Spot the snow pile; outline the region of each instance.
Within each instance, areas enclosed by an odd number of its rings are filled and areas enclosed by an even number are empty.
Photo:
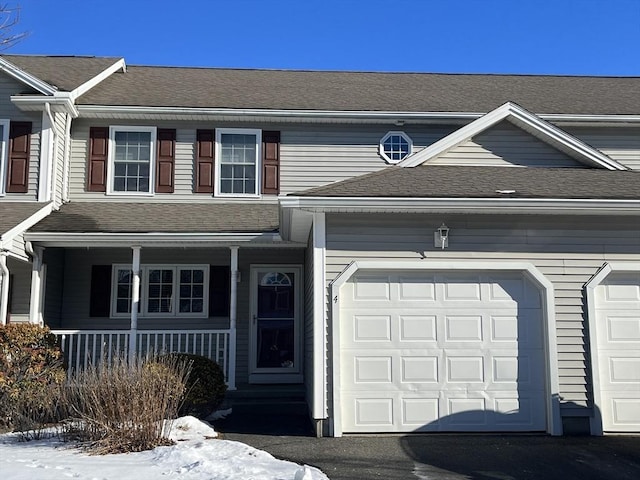
[[[183,417],[173,422],[171,438],[177,442],[175,446],[161,447],[145,452],[99,456],[91,456],[55,439],[29,442],[19,442],[15,434],[0,435],[0,470],[3,478],[17,480],[75,478],[81,480],[137,480],[154,478],[199,480],[329,480],[322,472],[314,468],[276,459],[268,453],[238,442],[213,439],[218,435],[214,429],[193,417]]]

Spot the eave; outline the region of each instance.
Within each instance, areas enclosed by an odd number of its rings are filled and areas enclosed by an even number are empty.
[[[14,95],[10,97],[12,103],[18,108],[23,111],[35,111],[42,112],[45,108],[45,104],[49,104],[52,112],[63,113],[70,113],[75,119],[78,115],[78,111],[74,103],[74,99],[69,92],[58,92],[52,96],[28,95]]]
[[[54,86],[21,69],[12,63],[3,58],[0,57],[0,70],[4,71],[10,76],[24,84],[45,95],[52,95],[59,90]]]

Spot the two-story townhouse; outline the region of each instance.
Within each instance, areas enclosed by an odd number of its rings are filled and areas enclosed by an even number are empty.
[[[233,394],[273,392],[288,384],[303,393],[319,433],[447,431],[640,432],[640,181],[640,78],[623,78],[286,71],[127,66],[112,59],[75,58],[70,61],[92,81],[66,101],[68,141],[60,160],[60,200],[52,196],[55,211],[23,233],[32,261],[30,305],[60,336],[71,366],[113,351],[181,350],[206,355],[221,362]],[[60,74],[59,85],[69,69],[57,58],[4,56],[3,60],[37,78]],[[46,92],[9,98],[24,114],[34,109],[45,120]],[[81,67],[106,62],[100,74]]]

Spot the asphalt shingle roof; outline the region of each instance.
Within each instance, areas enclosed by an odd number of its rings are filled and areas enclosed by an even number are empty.
[[[28,218],[46,205],[42,203],[30,202],[0,202],[0,236],[9,230]]]
[[[116,73],[78,99],[79,104],[143,106],[316,110],[418,112],[487,112],[508,101],[514,102],[535,113],[610,114],[640,114],[640,77],[582,77],[560,76],[444,74],[261,70],[128,66],[126,73]]]
[[[55,56],[21,55],[2,55],[3,58],[25,71],[63,91],[71,91],[97,75],[115,63],[120,58],[110,57]]]
[[[72,202],[62,206],[59,211],[54,212],[29,230],[36,232],[53,232],[94,233],[98,232],[117,233],[181,233],[269,232],[276,231],[278,227],[278,204],[268,204],[230,203],[226,204],[166,203]]]
[[[390,197],[441,198],[545,198],[568,199],[640,199],[640,172],[630,171],[611,171],[602,169],[580,168],[538,168],[422,165],[412,168],[393,166],[377,172],[292,194],[296,196],[331,197]],[[498,191],[516,190],[508,194]]]

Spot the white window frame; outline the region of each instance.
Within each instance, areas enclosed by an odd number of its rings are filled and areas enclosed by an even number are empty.
[[[224,197],[260,198],[261,189],[261,174],[262,152],[262,130],[258,129],[224,128],[219,128],[215,130],[215,175],[214,196]],[[254,193],[222,193],[220,188],[221,184],[222,146],[221,138],[223,134],[255,135],[256,139],[256,147],[255,178],[256,180]]]
[[[157,157],[157,149],[156,145],[157,137],[157,127],[153,126],[109,126],[109,136],[107,177],[107,195],[135,196],[153,196],[155,193],[155,173]],[[114,191],[115,159],[115,136],[116,132],[137,132],[150,133],[150,152],[149,175],[149,191],[145,192]]]
[[[382,138],[379,143],[379,154],[387,163],[392,164],[397,164],[405,159],[410,156],[413,152],[413,141],[409,135],[402,131],[388,131]],[[387,155],[385,151],[384,144],[391,136],[399,136],[403,138],[408,144],[409,149],[407,155],[401,159],[393,159]]]
[[[146,264],[141,266],[140,277],[140,301],[141,305],[139,313],[139,318],[209,318],[209,265],[205,264]],[[148,311],[148,299],[149,271],[158,269],[173,270],[172,301],[172,312],[163,313],[151,312]],[[179,274],[181,270],[203,270],[203,312],[179,312],[179,289],[180,285]],[[113,264],[112,269],[111,292],[111,305],[110,318],[128,318],[132,315],[128,312],[117,312],[117,272],[122,269],[131,270],[132,268],[131,264]]]
[[[10,120],[6,119],[0,119],[0,124],[3,128],[3,133],[0,139],[1,144],[0,145],[0,197],[6,195],[6,186],[8,170],[8,162],[9,138]]]

